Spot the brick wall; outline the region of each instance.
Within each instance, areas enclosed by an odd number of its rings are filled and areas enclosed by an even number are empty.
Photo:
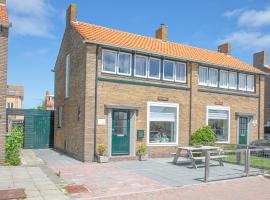
[[[68,153],[76,158],[80,160],[85,160],[84,156],[85,150],[84,140],[85,134],[85,100],[86,94],[85,90],[86,78],[85,80],[86,72],[86,45],[82,41],[82,39],[80,35],[70,27],[67,27],[63,39],[60,51],[56,61],[55,70],[55,110],[61,106],[62,106],[62,127],[58,128],[57,124],[58,114],[59,113],[55,112],[55,125],[54,146],[55,148]],[[71,57],[70,62],[70,93],[69,98],[65,98],[65,81],[66,73],[65,69],[66,63],[66,57],[69,53]]]
[[[6,131],[6,108],[5,110],[6,104],[5,97],[7,81],[7,67],[8,47],[8,30],[7,28],[3,28],[0,32],[0,165],[3,164],[4,160],[4,147]]]

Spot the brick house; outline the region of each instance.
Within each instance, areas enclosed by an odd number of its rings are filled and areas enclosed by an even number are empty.
[[[4,146],[6,131],[6,104],[5,97],[7,85],[7,70],[8,50],[8,33],[10,25],[11,25],[8,19],[6,4],[6,0],[0,0],[0,164],[3,164],[4,160]]]
[[[66,28],[55,67],[55,129],[54,146],[80,160],[93,161],[97,144],[103,143],[108,145],[108,156],[135,156],[138,142],[143,140],[147,145],[150,156],[163,156],[175,151],[176,145],[189,145],[191,134],[196,130],[205,125],[211,126],[218,139],[217,144],[247,144],[252,141],[263,137],[264,115],[264,81],[265,75],[262,71],[231,56],[231,45],[227,43],[219,46],[217,51],[213,51],[184,45],[168,41],[168,28],[164,25],[157,29],[155,38],[147,37],[77,21],[77,8],[75,4],[71,4],[67,11]]]
[[[253,55],[253,65],[259,69],[267,74],[265,78],[265,97],[264,101],[265,103],[264,112],[264,116],[265,132],[269,137],[270,135],[270,65],[268,59],[268,52],[264,51],[260,51],[262,52],[258,52]]]
[[[54,95],[52,95],[48,92],[50,91],[46,91],[45,100],[45,106],[46,110],[54,110]]]

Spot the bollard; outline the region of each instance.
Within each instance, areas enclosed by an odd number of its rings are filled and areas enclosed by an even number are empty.
[[[205,175],[204,179],[205,183],[207,183],[209,178],[209,174],[210,164],[210,151],[206,151],[205,160]]]

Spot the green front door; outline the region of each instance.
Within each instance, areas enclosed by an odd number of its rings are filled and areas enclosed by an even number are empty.
[[[239,117],[239,144],[247,144],[248,132],[248,117]]]
[[[112,115],[112,155],[127,155],[129,154],[130,136],[130,112],[126,110],[113,110]]]

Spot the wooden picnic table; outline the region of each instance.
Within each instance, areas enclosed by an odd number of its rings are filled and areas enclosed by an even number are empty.
[[[176,153],[173,153],[174,157],[173,159],[173,163],[177,163],[179,158],[181,157],[181,154],[183,151],[186,152],[185,156],[184,157],[191,161],[193,166],[193,167],[197,169],[196,161],[201,160],[199,161],[203,161],[205,158],[207,150],[208,151],[215,151],[217,155],[212,156],[209,158],[213,159],[217,159],[222,167],[223,165],[222,157],[223,159],[224,155],[220,155],[222,151],[220,147],[210,146],[198,146],[200,147],[192,146],[188,146],[186,147],[178,147]],[[200,156],[194,156],[194,154],[196,155],[196,154]]]

